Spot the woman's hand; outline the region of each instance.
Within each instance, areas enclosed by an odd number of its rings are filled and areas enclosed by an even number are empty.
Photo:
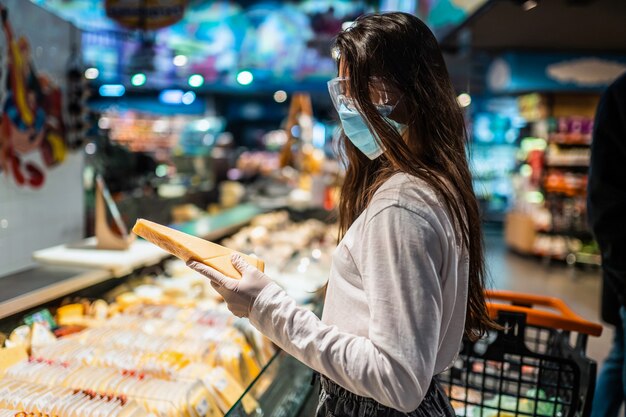
[[[187,262],[187,266],[210,279],[212,287],[223,297],[227,304],[229,310],[238,317],[248,317],[251,309],[257,297],[266,286],[273,282],[270,278],[259,270],[247,263],[242,257],[237,254],[233,254],[231,258],[232,265],[242,274],[242,279],[238,280],[227,277],[216,270],[202,263],[191,260]]]

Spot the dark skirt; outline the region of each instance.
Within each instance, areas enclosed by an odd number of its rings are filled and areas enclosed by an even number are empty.
[[[436,377],[432,381],[425,397],[417,409],[409,413],[404,413],[381,404],[372,399],[355,395],[326,378],[320,377],[321,387],[320,397],[316,417],[398,417],[402,416],[419,417],[456,417],[449,401]]]

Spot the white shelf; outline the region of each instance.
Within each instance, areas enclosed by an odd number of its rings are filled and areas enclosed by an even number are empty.
[[[123,277],[142,267],[155,265],[171,255],[149,242],[141,240],[134,241],[128,250],[97,250],[95,237],[91,237],[75,244],[57,246],[34,252],[33,257],[38,263],[48,265],[72,266],[106,270],[115,278]]]

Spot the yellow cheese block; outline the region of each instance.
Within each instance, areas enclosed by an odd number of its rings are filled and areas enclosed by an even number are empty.
[[[231,262],[231,255],[237,252],[228,248],[150,221],[143,219],[138,219],[133,229],[134,233],[147,240],[186,262],[190,260],[201,262],[217,270],[228,277],[237,278],[241,278],[241,274],[234,267]],[[264,270],[264,263],[262,260],[242,254],[240,254],[248,263],[262,271]]]
[[[80,322],[84,315],[84,306],[81,304],[68,304],[57,309],[57,322],[61,325],[67,325],[76,324]]]

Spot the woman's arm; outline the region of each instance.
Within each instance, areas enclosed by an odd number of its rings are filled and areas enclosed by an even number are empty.
[[[361,273],[370,311],[368,337],[361,337],[339,331],[336,327],[324,324],[311,312],[298,306],[277,284],[270,284],[261,291],[250,312],[251,323],[283,349],[304,363],[355,394],[372,398],[380,403],[404,412],[410,412],[417,408],[426,394],[433,375],[440,337],[440,326],[442,314],[442,297],[440,271],[442,262],[441,240],[430,223],[417,213],[397,206],[390,206],[377,213],[365,226],[363,238],[350,253]],[[350,314],[350,307],[346,306],[343,314]]]

